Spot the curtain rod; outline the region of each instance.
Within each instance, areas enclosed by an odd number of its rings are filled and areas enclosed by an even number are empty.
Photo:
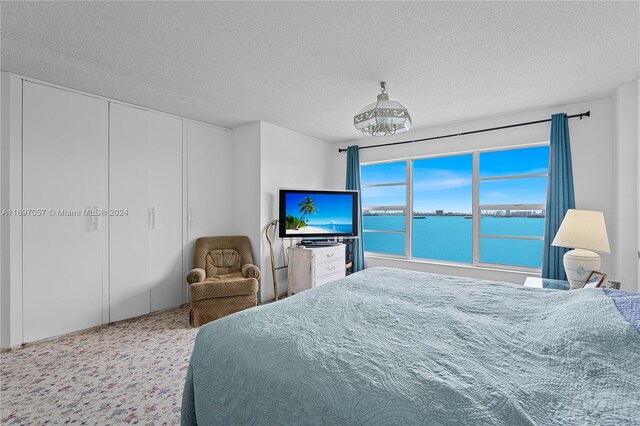
[[[469,131],[465,132],[431,137],[420,139],[405,141],[380,144],[359,147],[359,150],[373,148],[405,144],[453,137],[486,132],[504,129],[524,126],[542,123],[551,121],[551,118],[547,119],[539,120],[502,126]],[[567,118],[579,118],[581,119],[585,116],[590,118],[590,110],[586,112],[567,116]],[[338,153],[346,152],[347,148],[339,148]]]

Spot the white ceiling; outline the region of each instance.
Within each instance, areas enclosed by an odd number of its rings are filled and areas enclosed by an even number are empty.
[[[487,115],[608,96],[619,83],[636,79],[639,72],[639,30],[640,2],[631,2],[243,2],[1,2],[1,69],[231,128],[260,119],[334,143],[358,137],[351,118],[365,105],[375,100],[380,80],[387,80],[390,96],[408,107],[416,128]]]

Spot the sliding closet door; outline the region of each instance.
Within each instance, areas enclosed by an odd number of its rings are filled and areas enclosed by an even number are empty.
[[[42,216],[24,216],[23,224],[23,341],[28,342],[103,324],[103,288],[108,278],[102,267],[106,261],[107,239],[107,220],[102,216],[87,216],[85,209],[105,209],[107,205],[107,147],[108,105],[105,101],[71,92],[25,81],[23,85],[23,209],[45,209]]]
[[[232,195],[231,190],[231,141],[230,132],[213,126],[209,126],[189,121],[187,130],[188,144],[187,221],[187,246],[185,256],[185,266],[187,271],[191,269],[195,240],[200,237],[205,236],[225,235],[229,233],[231,213],[230,204]],[[187,289],[185,284],[184,300],[188,301]]]
[[[149,160],[149,206],[152,218],[149,234],[149,262],[151,311],[177,306],[182,303],[182,288],[183,284],[182,267],[182,120],[155,113],[148,113],[148,146],[147,153]]]
[[[152,218],[149,206],[149,159],[147,130],[149,113],[141,109],[110,103],[109,140],[109,206],[113,213],[123,213],[110,217],[110,322],[116,321],[144,314],[150,312],[149,283],[149,230]]]
[[[114,321],[129,318],[157,310],[180,305],[182,301],[182,153],[182,120],[137,108],[115,104],[110,105],[110,178],[110,206],[116,214],[125,209],[128,214],[111,216],[110,251],[110,320]]]

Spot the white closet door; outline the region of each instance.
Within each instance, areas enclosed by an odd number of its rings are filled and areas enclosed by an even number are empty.
[[[183,284],[182,269],[182,138],[182,120],[155,113],[149,113],[148,125],[149,189],[149,204],[152,214],[152,225],[149,231],[149,266],[151,311],[177,306],[182,303],[182,288]]]
[[[108,243],[107,222],[104,217],[85,216],[83,208],[107,208],[107,166],[108,105],[105,101],[71,92],[25,81],[23,87],[23,208],[28,209],[48,209],[42,217],[25,216],[23,222],[23,341],[29,342],[103,324],[103,285],[106,286],[107,275],[103,268]]]
[[[149,113],[139,109],[112,103],[110,107],[109,162],[109,206],[113,211],[126,210],[127,214],[110,217],[110,322],[116,321],[144,314],[150,312],[149,257],[149,231],[151,220],[151,213],[149,209],[149,159],[147,130]]]
[[[187,136],[188,140],[187,181],[187,245],[185,255],[185,270],[190,270],[192,266],[193,252],[196,238],[206,236],[227,235],[230,229],[231,209],[231,151],[231,132],[215,127],[192,122],[188,122]],[[183,299],[188,302],[188,290],[185,284]]]

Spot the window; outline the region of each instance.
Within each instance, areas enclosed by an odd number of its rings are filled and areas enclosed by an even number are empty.
[[[548,169],[549,146],[545,145],[516,149],[476,152],[467,154],[427,158],[366,165],[361,166],[364,239],[365,252],[393,255],[410,259],[425,259],[476,265],[504,265],[514,269],[541,268]]]
[[[472,223],[471,219],[472,205],[472,175],[473,155],[466,155],[413,160],[413,226],[412,251],[413,257],[417,258],[472,263]]]
[[[479,153],[480,168],[479,173],[481,223],[479,228],[480,248],[479,262],[533,268],[540,268],[542,260],[549,154],[549,146]]]
[[[397,255],[406,255],[406,240],[407,182],[407,161],[397,162],[380,164],[361,167],[361,186],[363,217],[363,227],[365,251]]]

